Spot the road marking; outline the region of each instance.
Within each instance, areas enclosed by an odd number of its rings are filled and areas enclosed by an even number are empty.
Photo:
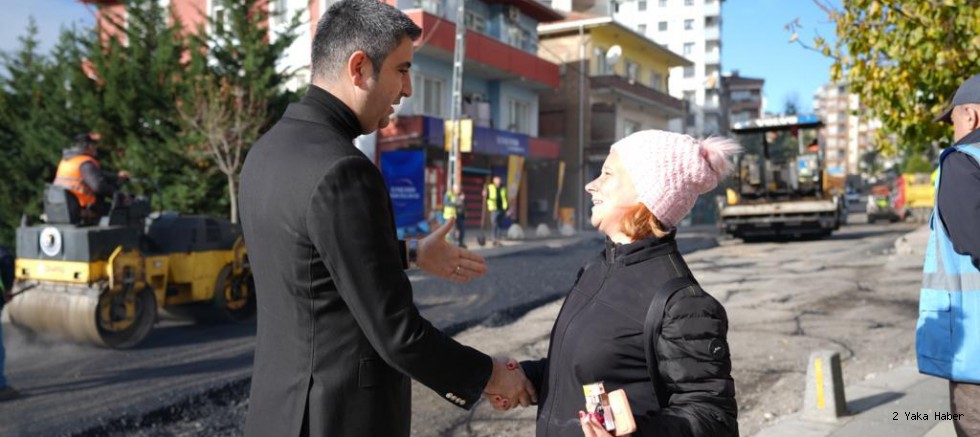
[[[818,358],[814,359],[815,373],[816,392],[817,398],[817,409],[824,409],[825,407],[824,391],[823,382],[822,363],[822,359]]]

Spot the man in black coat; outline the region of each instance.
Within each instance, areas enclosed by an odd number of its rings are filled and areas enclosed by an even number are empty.
[[[378,168],[351,144],[356,137],[387,125],[392,106],[411,94],[410,73],[414,42],[422,31],[402,12],[376,0],[344,0],[334,4],[318,23],[312,54],[312,85],[301,102],[290,105],[280,121],[253,146],[243,166],[239,195],[241,219],[257,288],[258,328],[246,436],[409,436],[412,377],[462,408],[471,408],[483,392],[502,396],[514,403],[528,404],[533,392],[520,369],[508,370],[506,361],[493,359],[446,336],[418,314],[404,268],[414,264],[433,275],[462,283],[487,271],[482,257],[447,243],[444,237],[453,225],[452,219],[425,240],[404,242],[397,240],[388,192]]]

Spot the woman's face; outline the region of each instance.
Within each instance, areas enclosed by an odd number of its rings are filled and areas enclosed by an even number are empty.
[[[586,185],[585,189],[592,197],[591,221],[592,225],[615,241],[620,242],[629,242],[629,238],[625,237],[622,226],[623,218],[638,202],[638,197],[632,181],[624,168],[617,152],[613,150],[604,162],[600,176]]]

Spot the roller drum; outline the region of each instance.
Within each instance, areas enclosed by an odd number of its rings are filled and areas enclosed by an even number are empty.
[[[10,319],[13,324],[37,333],[54,335],[75,341],[105,345],[99,334],[96,317],[100,291],[98,288],[90,288],[86,286],[49,284],[40,284],[17,295],[8,303]]]
[[[8,305],[11,322],[17,326],[41,334],[48,334],[78,342],[119,349],[133,347],[146,337],[156,320],[156,306],[154,294],[148,289],[133,292],[110,294],[104,287],[92,286],[43,283],[16,295]]]

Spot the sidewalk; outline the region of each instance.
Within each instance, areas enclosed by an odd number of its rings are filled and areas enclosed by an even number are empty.
[[[849,415],[832,422],[819,422],[803,418],[801,412],[795,413],[756,434],[757,437],[852,437],[876,435],[894,437],[955,437],[952,421],[938,419],[937,414],[950,413],[947,381],[918,373],[914,360],[898,367],[844,388]],[[895,241],[895,253],[891,255],[890,266],[900,266],[921,265],[929,233],[929,226],[923,226]]]

